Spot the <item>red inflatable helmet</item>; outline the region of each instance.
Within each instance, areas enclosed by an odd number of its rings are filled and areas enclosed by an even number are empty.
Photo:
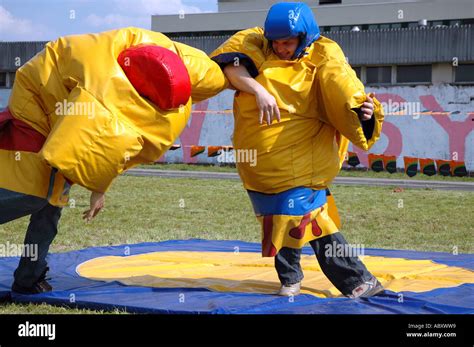
[[[161,109],[166,110],[174,109],[186,104],[191,96],[191,84],[188,72],[181,58],[175,53],[165,48],[159,46],[147,44],[131,47],[121,52],[118,58],[119,63],[131,83],[140,95],[146,97],[154,103]]]

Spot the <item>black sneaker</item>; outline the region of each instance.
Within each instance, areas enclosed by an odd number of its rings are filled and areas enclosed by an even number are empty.
[[[14,282],[11,288],[13,292],[23,294],[36,294],[48,292],[52,291],[52,286],[47,282],[46,278],[46,274],[49,270],[49,268],[46,268],[45,270],[38,280],[33,286],[29,287],[24,287]]]
[[[384,288],[380,282],[373,276],[370,280],[363,283],[357,287],[352,291],[352,295],[348,296],[353,299],[360,298],[366,298],[378,295],[384,293]]]

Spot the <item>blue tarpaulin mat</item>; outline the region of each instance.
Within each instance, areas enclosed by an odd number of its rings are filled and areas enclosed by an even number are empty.
[[[397,250],[365,249],[365,257],[384,263],[384,268],[390,268],[389,263],[396,261],[396,266],[406,266],[403,275],[383,275],[402,289],[396,291],[388,290],[381,296],[355,300],[339,296],[316,295],[317,291],[304,293],[291,299],[264,292],[241,290],[247,283],[257,287],[261,284],[264,291],[268,283],[263,280],[248,279],[240,281],[220,281],[220,263],[208,265],[213,255],[227,255],[230,260],[235,253],[241,256],[242,262],[249,261],[249,255],[260,258],[261,244],[236,241],[197,240],[193,239],[104,247],[96,247],[63,253],[48,254],[50,283],[55,288],[52,292],[33,295],[11,294],[11,300],[20,303],[43,303],[93,309],[110,310],[117,309],[140,313],[183,314],[440,314],[474,314],[474,255]],[[10,297],[10,288],[13,278],[13,273],[19,261],[18,257],[0,258],[0,299]],[[157,271],[166,271],[166,275],[177,274],[172,278],[165,279],[145,268],[155,262],[163,265]],[[423,274],[431,270],[436,271],[429,275],[436,284],[420,282],[425,291],[413,290]],[[202,276],[184,279],[180,278],[181,269],[201,272]],[[90,276],[81,276],[78,272],[85,273],[89,270],[114,276],[97,279]],[[277,278],[272,267],[259,264],[257,268]],[[235,276],[242,276],[249,267],[248,263],[235,269]],[[137,268],[131,270],[142,256],[148,256],[148,263]],[[305,247],[302,254],[311,255],[314,251]],[[423,271],[413,272],[411,268],[421,267]],[[119,277],[130,271],[128,278]],[[369,269],[380,278],[366,261]],[[278,284],[273,282],[268,288]],[[414,286],[406,285],[413,282]],[[111,280],[115,276],[119,279]]]

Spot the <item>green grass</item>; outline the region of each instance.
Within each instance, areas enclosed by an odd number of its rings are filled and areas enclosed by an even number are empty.
[[[187,164],[159,163],[154,164],[150,164],[140,165],[139,168],[149,169],[166,170],[191,171],[202,171],[223,172],[237,172],[236,166],[230,165],[225,165],[203,164]]]
[[[106,207],[89,225],[81,220],[82,211],[88,209],[89,193],[81,187],[73,187],[71,197],[74,201],[74,206],[64,208],[59,233],[51,248],[51,252],[61,252],[95,246],[129,244],[144,242],[196,238],[260,242],[260,230],[248,198],[240,182],[235,180],[201,180],[197,179],[121,176],[116,180],[106,198]],[[391,187],[358,187],[337,185],[332,188],[343,222],[342,231],[349,243],[359,243],[371,248],[408,249],[426,251],[437,251],[452,252],[455,245],[461,253],[474,253],[472,218],[474,207],[473,193],[466,192],[406,189],[396,194]],[[92,313],[96,311],[66,309],[49,306],[2,304],[0,308],[0,313]],[[22,243],[28,222],[27,217],[0,226],[0,242]]]
[[[339,172],[339,177],[352,177],[375,178],[400,179],[407,180],[432,180],[436,181],[469,182],[474,182],[474,177],[459,177],[443,176],[439,175],[429,176],[419,173],[413,177],[408,176],[402,172],[397,172],[393,174],[384,171],[378,173],[370,170],[360,169],[344,169]],[[156,163],[158,164],[141,165],[140,168],[150,169],[165,170],[194,171],[228,172],[237,172],[236,166],[226,165],[225,166],[210,164],[188,164]]]
[[[118,310],[108,311],[104,311],[100,310],[98,311],[86,309],[81,309],[49,305],[44,303],[40,304],[23,304],[10,303],[6,304],[0,304],[0,314],[124,314],[128,312]]]

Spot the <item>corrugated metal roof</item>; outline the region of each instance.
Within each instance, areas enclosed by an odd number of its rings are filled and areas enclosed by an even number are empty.
[[[25,63],[45,47],[43,46],[48,42],[40,42],[0,42],[0,70],[7,71],[15,71],[17,68]]]
[[[326,36],[339,43],[348,57],[351,64],[358,65],[393,64],[417,64],[443,62],[452,62],[455,56],[461,62],[474,61],[474,26],[468,26],[433,28],[413,28],[385,29],[356,32],[349,32],[345,31],[325,33]]]
[[[416,64],[422,64],[450,62],[455,58],[460,62],[474,62],[474,26],[468,25],[463,26],[443,27],[384,29],[354,32],[350,31],[326,32],[322,34],[339,43],[348,58],[351,65]],[[42,50],[46,42],[0,42],[0,70],[7,71],[15,71],[18,67],[15,60],[19,57],[21,66],[38,52]],[[196,47],[209,54],[228,38],[228,34],[222,35],[200,36],[190,34],[186,35],[173,35],[171,39]]]
[[[474,25],[459,26],[436,28],[432,27],[424,28],[404,28],[371,30],[355,32],[351,31],[325,32],[323,35],[335,41],[341,46],[352,65],[407,64],[423,64],[447,62],[452,62],[455,56],[459,62],[474,61]],[[201,49],[207,53],[211,52],[227,39],[229,35],[219,36],[173,36],[172,39]]]

